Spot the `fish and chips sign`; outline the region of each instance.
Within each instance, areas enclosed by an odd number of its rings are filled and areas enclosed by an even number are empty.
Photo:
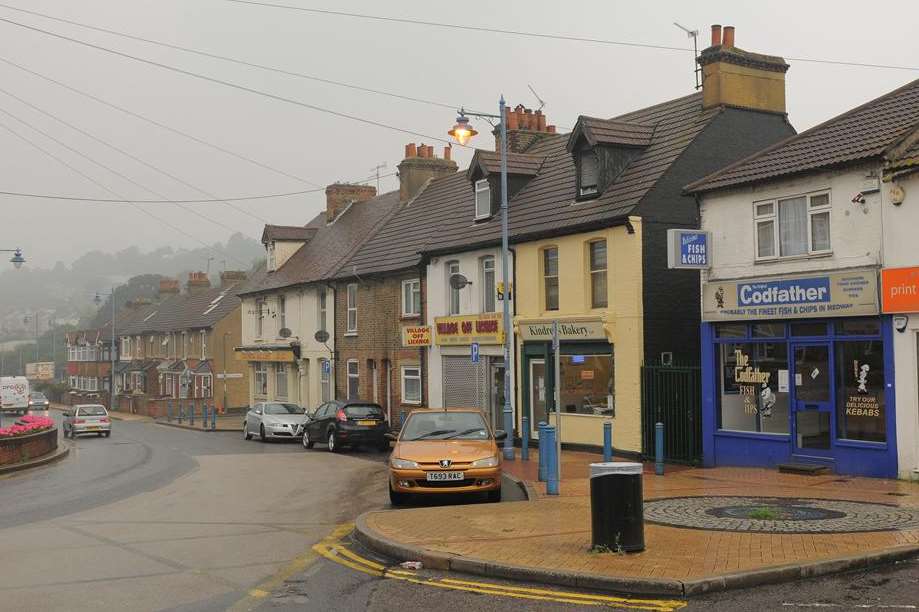
[[[876,270],[856,270],[817,275],[781,277],[735,281],[712,281],[703,283],[703,307],[702,318],[706,321],[721,321],[878,315],[879,311],[877,274]]]

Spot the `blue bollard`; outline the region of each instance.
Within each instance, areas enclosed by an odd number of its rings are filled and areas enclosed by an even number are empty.
[[[539,440],[538,473],[538,480],[544,482],[546,481],[546,463],[548,455],[546,435],[545,430],[547,426],[547,422],[539,422],[538,426]]]
[[[191,402],[190,405],[189,422],[190,426],[194,426],[195,416],[195,406],[194,402]]]
[[[183,423],[185,415],[184,410],[184,405],[182,402],[178,402],[178,423],[181,424]]]
[[[558,466],[558,462],[559,458],[557,454],[556,443],[556,427],[548,425],[545,427],[546,440],[548,448],[546,450],[548,455],[546,464],[547,480],[547,495],[559,495]]]
[[[212,401],[211,406],[211,429],[216,432],[217,429],[217,408],[216,406]]]
[[[521,419],[521,460],[525,461],[529,461],[529,449],[528,447],[530,431],[529,426],[529,418],[524,415]]]
[[[664,475],[664,427],[663,423],[659,422],[655,424],[655,471],[656,475]]]
[[[608,421],[603,423],[603,462],[612,462],[612,423]]]
[[[202,407],[202,428],[207,431],[208,425],[208,406],[206,402],[203,402]]]
[[[172,421],[173,413],[173,404],[171,400],[167,401],[166,405],[167,409],[167,422],[171,422]]]

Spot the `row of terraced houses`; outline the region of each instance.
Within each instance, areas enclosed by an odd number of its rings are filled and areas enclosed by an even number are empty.
[[[119,315],[118,408],[157,412],[162,398],[215,397],[221,410],[271,400],[294,402],[311,409],[336,398],[379,402],[394,425],[415,407],[477,406],[503,429],[504,375],[511,376],[514,437],[537,441],[537,423],[559,418],[565,445],[599,447],[605,421],[612,420],[616,453],[638,455],[651,450],[654,422],[665,422],[669,458],[713,465],[817,464],[841,473],[913,478],[919,467],[919,254],[913,235],[919,224],[919,80],[797,135],[785,111],[785,60],[737,48],[733,28],[712,27],[712,45],[700,53],[701,91],[612,118],[580,116],[570,133],[559,133],[543,113],[519,106],[507,112],[510,273],[502,277],[499,147],[476,150],[468,168],[458,169],[450,150],[412,143],[405,145],[397,191],[379,193],[371,186],[339,183],[326,187],[326,209],[302,226],[265,225],[266,269],[222,287],[170,297]],[[691,229],[704,244],[704,270],[677,269],[668,262],[668,230]],[[72,343],[105,346],[105,329],[73,335]],[[513,328],[503,328],[502,299],[510,303]],[[561,331],[557,361],[550,338],[554,321]],[[514,348],[508,363],[502,349],[506,333]]]

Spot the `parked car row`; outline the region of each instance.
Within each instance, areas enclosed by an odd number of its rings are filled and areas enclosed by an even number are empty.
[[[416,409],[409,414],[399,432],[392,431],[381,406],[372,402],[353,400],[333,400],[322,404],[311,412],[295,404],[282,402],[263,402],[255,404],[246,414],[242,427],[245,440],[256,436],[263,442],[273,439],[300,439],[304,449],[312,449],[316,443],[325,444],[328,451],[334,453],[347,448],[370,447],[383,451],[389,450],[391,441],[395,443],[389,462],[389,494],[392,505],[403,505],[410,496],[438,495],[447,493],[482,494],[490,501],[501,501],[502,459],[497,444],[508,435],[502,430],[493,431],[479,409],[460,408],[438,409]]]

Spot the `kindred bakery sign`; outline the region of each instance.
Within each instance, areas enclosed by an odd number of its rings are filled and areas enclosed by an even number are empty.
[[[844,316],[875,315],[879,314],[877,273],[875,269],[827,273],[818,275],[804,275],[735,281],[711,281],[703,284],[703,307],[702,318],[706,321],[730,321],[734,320],[804,318]]]
[[[583,320],[568,320],[559,322],[559,340],[594,340],[607,338],[602,319],[585,319]],[[536,322],[520,321],[519,326],[520,337],[524,341],[552,341],[553,326],[551,322],[542,321]]]

